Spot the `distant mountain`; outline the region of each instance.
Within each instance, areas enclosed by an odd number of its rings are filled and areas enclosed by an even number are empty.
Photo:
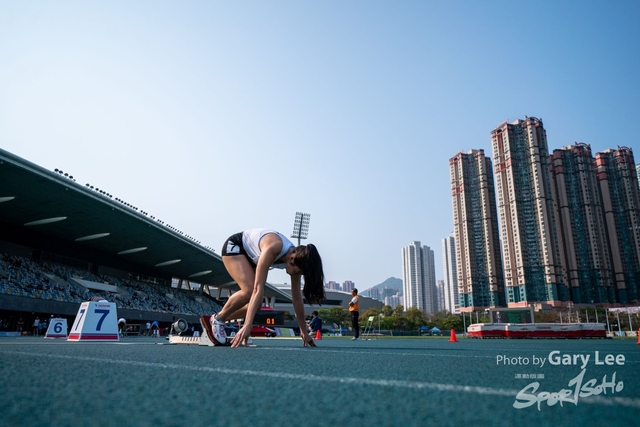
[[[377,288],[380,292],[384,288],[394,288],[399,290],[402,291],[403,287],[403,283],[402,279],[397,278],[393,277],[390,277],[383,282],[368,289],[363,292],[370,292],[372,288]]]

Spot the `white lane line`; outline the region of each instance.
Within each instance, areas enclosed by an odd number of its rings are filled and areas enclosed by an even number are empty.
[[[430,389],[440,391],[458,391],[480,394],[511,396],[517,394],[518,390],[498,389],[488,387],[466,386],[425,382],[394,380],[378,380],[367,378],[320,376],[308,374],[298,374],[283,372],[277,372],[246,370],[201,366],[195,366],[127,360],[110,359],[93,357],[75,356],[52,354],[46,354],[47,358],[111,364],[167,369],[182,370],[230,375],[264,377],[278,379],[310,381],[315,382],[319,381],[348,384],[369,385],[388,387],[416,389]],[[9,355],[41,357],[46,355],[15,351],[0,351],[0,353]]]
[[[43,342],[39,341],[20,341],[4,342],[0,342],[0,346],[12,346],[16,345],[23,346],[46,346],[67,345],[101,345],[105,346],[110,345],[132,345],[141,346],[150,345],[165,344],[161,342],[97,342],[82,342],[82,344],[79,344],[75,342],[70,342],[66,340],[56,340],[54,341],[47,341]]]
[[[381,348],[381,351],[375,353],[376,355],[407,356],[432,357],[440,357],[479,358],[491,358],[495,359],[496,355],[488,356],[469,354],[462,355],[448,354],[446,352],[436,353],[412,352],[388,352]],[[325,353],[352,354],[368,355],[372,353],[371,350],[366,352],[349,350],[332,350],[325,348],[319,348],[317,347],[313,349],[305,348],[301,346],[299,348],[273,347],[268,347],[268,348],[257,346],[256,350],[275,351],[309,351]],[[422,349],[415,349],[419,351]]]
[[[45,357],[61,359],[133,366],[147,367],[159,369],[168,369],[208,373],[254,377],[263,377],[281,380],[296,380],[314,382],[324,382],[344,384],[366,385],[382,387],[412,389],[418,389],[453,392],[460,392],[484,395],[505,396],[514,398],[520,390],[449,384],[428,382],[393,380],[347,377],[320,376],[308,374],[296,374],[284,372],[275,372],[219,368],[203,366],[194,366],[136,361],[99,358],[95,357],[72,356],[49,354]],[[606,398],[599,396],[594,396],[579,401],[592,404],[615,405],[640,408],[640,399],[616,397]],[[43,354],[13,351],[0,351],[3,354],[38,357],[42,358]]]
[[[451,354],[444,350],[437,353],[426,353],[419,349],[415,352],[388,352],[383,349],[376,349],[380,352],[375,352],[376,355],[392,355],[426,357],[464,358],[487,358],[495,360],[498,355],[505,355],[512,357],[517,357],[517,355],[507,354],[507,351],[496,351],[496,353],[491,355],[468,354]],[[346,350],[332,350],[325,347],[305,348],[301,345],[297,347],[263,347],[257,346],[255,350],[274,351],[307,351],[327,353],[350,354],[366,355],[371,354],[374,350],[370,350],[366,352],[362,351]],[[633,363],[640,364],[640,359],[632,361],[626,352],[627,358],[625,364]],[[545,350],[540,357],[547,358],[548,353]],[[529,349],[517,350],[521,353],[528,352]],[[515,352],[515,350],[510,350],[510,352]],[[531,354],[527,353],[528,357]]]

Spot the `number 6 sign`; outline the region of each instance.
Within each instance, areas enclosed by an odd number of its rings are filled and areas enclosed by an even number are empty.
[[[68,337],[68,341],[118,341],[119,337],[117,327],[117,315],[116,304],[105,301],[99,302],[82,302]]]
[[[51,318],[49,324],[48,328],[46,332],[45,338],[67,338],[67,320],[64,318]]]

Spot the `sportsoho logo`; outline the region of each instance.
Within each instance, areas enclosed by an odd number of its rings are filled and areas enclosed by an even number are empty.
[[[563,354],[559,351],[551,351],[547,357],[509,357],[502,355],[496,356],[496,364],[500,365],[533,366],[542,367],[546,364],[560,366],[579,366],[581,369],[580,373],[568,382],[567,387],[557,391],[548,391],[540,390],[540,381],[531,382],[517,393],[513,407],[517,409],[523,409],[536,404],[539,412],[544,401],[549,406],[567,403],[577,405],[580,398],[604,394],[610,396],[621,392],[624,388],[624,381],[616,381],[616,372],[612,373],[610,381],[605,374],[600,381],[598,378],[585,379],[588,366],[591,362],[594,366],[625,366],[625,356],[621,354],[614,355],[610,354],[602,355],[597,351],[592,354]],[[536,378],[533,374],[530,378]],[[545,377],[541,375],[537,377]]]

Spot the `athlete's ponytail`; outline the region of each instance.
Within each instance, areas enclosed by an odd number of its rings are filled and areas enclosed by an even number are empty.
[[[316,248],[312,243],[308,245],[301,245],[296,248],[294,264],[301,269],[304,280],[303,294],[309,304],[321,304],[326,298],[324,287],[324,275],[323,271],[322,260]]]

